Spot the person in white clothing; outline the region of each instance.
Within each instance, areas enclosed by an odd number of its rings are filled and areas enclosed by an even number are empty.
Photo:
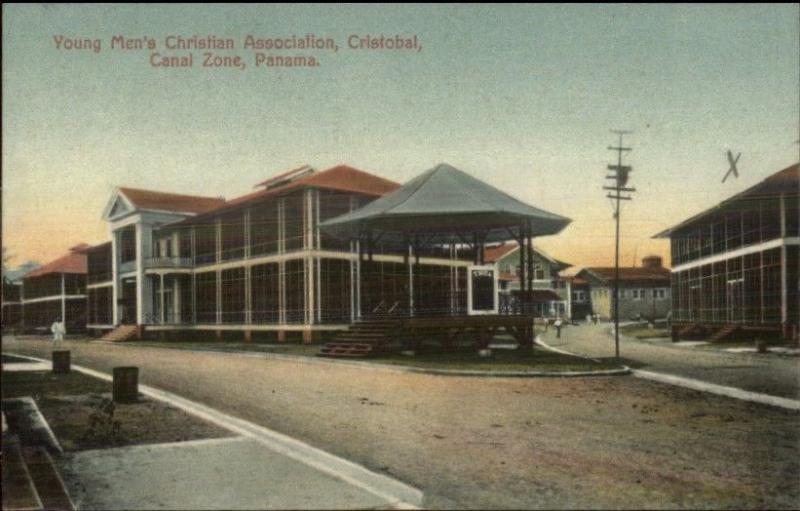
[[[53,335],[53,342],[56,343],[63,341],[64,336],[66,332],[65,326],[60,318],[53,322],[51,327],[51,331]]]

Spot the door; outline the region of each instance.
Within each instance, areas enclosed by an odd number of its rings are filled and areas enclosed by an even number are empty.
[[[738,279],[727,281],[727,291],[726,295],[727,301],[727,322],[732,323],[741,322],[743,315],[743,279]]]
[[[120,323],[125,324],[136,324],[136,281],[135,280],[124,280],[122,283],[122,296],[120,300]]]

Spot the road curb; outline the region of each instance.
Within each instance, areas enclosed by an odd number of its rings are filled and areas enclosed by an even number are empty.
[[[243,436],[255,439],[270,449],[307,465],[386,500],[388,505],[397,508],[414,508],[422,506],[424,495],[420,490],[390,477],[372,471],[360,465],[317,448],[296,439],[250,422],[231,416],[213,408],[147,385],[139,385],[140,393],[170,404],[187,412]],[[111,375],[85,367],[73,364],[72,369],[90,376],[107,381],[114,381]],[[38,361],[47,360],[7,351],[7,354]]]

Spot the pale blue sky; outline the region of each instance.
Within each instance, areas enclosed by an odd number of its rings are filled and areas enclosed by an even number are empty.
[[[561,234],[537,241],[551,253],[576,265],[607,264],[613,260],[612,210],[601,189],[614,128],[632,128],[635,201],[623,210],[623,263],[651,252],[666,255],[666,242],[650,240],[651,235],[799,160],[800,14],[797,5],[363,6],[227,6],[79,6],[5,5],[3,12],[3,240],[17,259],[51,259],[78,242],[101,242],[108,238],[100,213],[114,186],[123,185],[232,198],[273,174],[307,163],[321,169],[343,162],[401,183],[444,160],[534,205],[571,217],[574,223]],[[240,49],[244,36],[271,37],[308,34],[336,38],[341,48],[337,54],[319,53],[320,68],[221,70],[151,68],[147,51],[111,51],[111,35],[154,36],[162,47],[166,35],[232,37]],[[349,34],[418,35],[424,49],[418,53],[346,50]],[[102,38],[103,52],[56,51],[53,35]],[[719,183],[727,168],[725,150],[741,151],[741,179]],[[237,49],[249,61],[252,53]]]

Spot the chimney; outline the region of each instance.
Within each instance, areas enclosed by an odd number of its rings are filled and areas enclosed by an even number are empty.
[[[642,262],[642,267],[650,269],[657,269],[662,267],[662,257],[654,255],[643,257]]]

